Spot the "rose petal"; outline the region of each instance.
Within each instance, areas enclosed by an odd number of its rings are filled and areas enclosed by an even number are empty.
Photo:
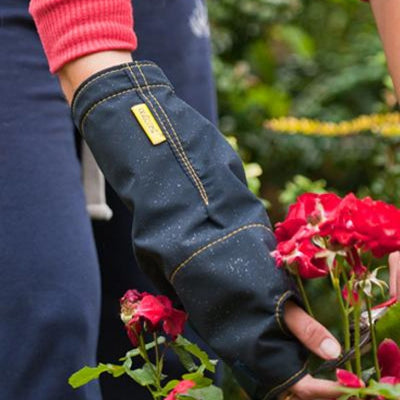
[[[351,388],[361,388],[365,386],[364,382],[357,377],[358,376],[346,370],[341,369],[337,369],[336,372],[337,379],[339,383],[343,386]]]

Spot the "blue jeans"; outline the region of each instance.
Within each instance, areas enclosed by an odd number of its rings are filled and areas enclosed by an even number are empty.
[[[100,310],[100,284],[97,256],[80,180],[80,168],[76,153],[70,112],[61,94],[57,79],[49,74],[47,63],[27,9],[28,1],[3,0],[0,7],[0,186],[0,363],[3,367],[0,377],[0,398],[9,400],[97,400],[101,397],[98,384],[91,384],[79,393],[70,388],[67,382],[69,375],[86,364],[95,364]]]

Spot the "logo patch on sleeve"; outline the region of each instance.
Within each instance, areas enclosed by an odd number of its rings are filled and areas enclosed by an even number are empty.
[[[131,110],[134,115],[147,136],[153,145],[157,145],[167,140],[166,138],[154,117],[147,105],[143,103],[144,104],[139,104],[132,107]]]

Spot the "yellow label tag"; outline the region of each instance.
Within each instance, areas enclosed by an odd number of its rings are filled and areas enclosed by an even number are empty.
[[[149,139],[153,145],[157,145],[167,140],[160,128],[157,122],[146,104],[140,104],[132,107],[131,110]]]

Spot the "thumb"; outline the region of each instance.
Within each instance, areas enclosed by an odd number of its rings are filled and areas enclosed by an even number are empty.
[[[400,252],[396,251],[398,252],[391,253],[389,256],[390,278],[390,296],[393,297],[397,297],[398,300],[400,300]]]
[[[288,301],[285,306],[285,321],[288,328],[298,340],[304,344],[304,346],[320,357],[326,360],[334,359],[339,357],[341,353],[341,346],[333,335],[322,325],[310,316],[302,309],[294,303],[290,301]]]

